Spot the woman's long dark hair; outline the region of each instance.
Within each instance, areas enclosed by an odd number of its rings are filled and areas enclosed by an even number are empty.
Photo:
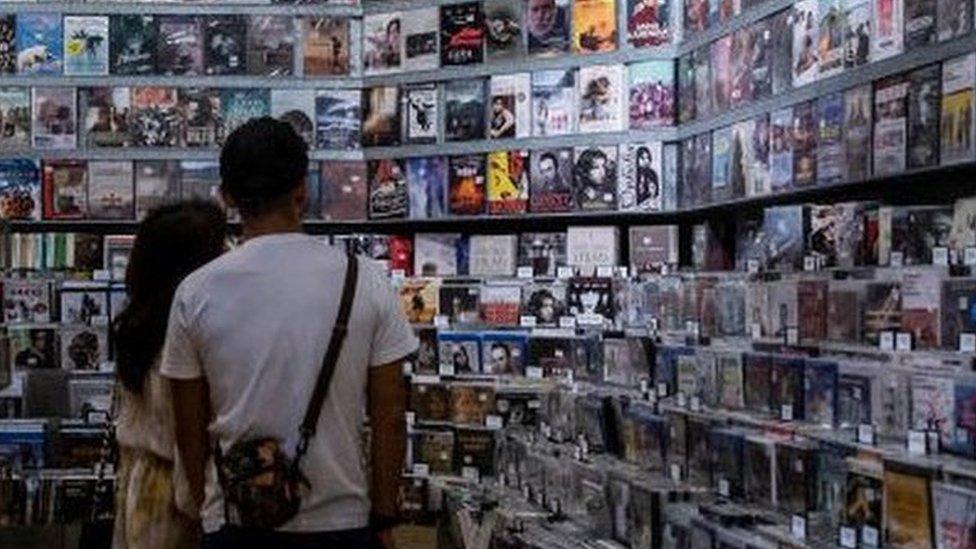
[[[139,225],[126,273],[128,304],[113,323],[118,375],[123,387],[140,395],[146,378],[164,343],[170,307],[177,287],[187,275],[220,255],[224,250],[227,227],[225,213],[214,203],[201,201],[191,201],[159,207],[151,211]]]

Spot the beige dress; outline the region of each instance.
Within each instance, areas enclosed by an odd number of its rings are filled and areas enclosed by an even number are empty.
[[[199,547],[199,526],[191,517],[199,512],[193,507],[187,484],[175,450],[174,425],[168,381],[158,375],[158,363],[149,374],[143,394],[138,395],[120,387],[119,407],[116,422],[116,430],[120,453],[116,491],[116,516],[113,540],[113,549],[142,549]]]

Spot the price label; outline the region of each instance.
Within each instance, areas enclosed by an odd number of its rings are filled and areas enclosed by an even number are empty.
[[[530,379],[534,379],[538,380],[543,379],[544,375],[543,369],[540,367],[533,367],[531,366],[526,368],[526,377]]]
[[[855,529],[851,527],[846,527],[842,526],[840,529],[839,538],[839,545],[845,549],[857,549],[857,533]]]
[[[964,264],[968,266],[976,265],[976,247],[966,247],[964,251]]]
[[[468,466],[462,468],[462,477],[466,480],[474,482],[478,482],[480,478],[479,468]]]
[[[806,518],[800,515],[793,515],[791,518],[791,533],[793,538],[801,541],[805,541],[807,536],[807,522]]]
[[[412,361],[404,361],[402,367],[402,371],[405,376],[409,376],[413,373],[414,367]]]
[[[569,329],[575,329],[577,323],[575,317],[571,316],[564,316],[560,318],[559,323],[560,328]]]
[[[547,422],[540,422],[540,433],[543,437],[547,439],[551,437],[551,428]]]
[[[933,265],[940,266],[946,266],[950,265],[949,252],[948,248],[944,247],[935,247],[932,251],[932,261]]]
[[[670,464],[670,478],[675,482],[681,482],[681,466],[678,464]]]
[[[895,333],[890,331],[880,332],[879,339],[879,346],[881,350],[886,351],[893,351],[895,347]]]
[[[793,421],[794,415],[793,406],[790,404],[785,404],[781,406],[781,419],[784,421]]]
[[[753,323],[751,326],[751,336],[753,340],[758,340],[762,338],[762,327],[760,323]]]
[[[450,327],[450,318],[446,315],[436,315],[434,318],[434,327],[446,329]]]
[[[614,266],[597,266],[597,277],[602,278],[612,278],[614,275]]]
[[[649,319],[649,329],[652,333],[656,333],[660,331],[660,323],[658,318],[653,317]]]
[[[817,256],[808,255],[804,257],[804,271],[810,272],[817,271],[819,262]]]
[[[520,317],[520,326],[526,328],[535,328],[537,324],[537,318],[533,315],[524,315]]]
[[[437,384],[441,381],[439,375],[415,375],[412,377],[412,381],[417,384]]]
[[[429,466],[424,463],[415,463],[412,467],[412,471],[414,475],[419,476],[425,477],[429,476]]]
[[[503,428],[503,418],[497,415],[490,414],[485,417],[485,426],[489,429],[495,430]]]
[[[659,382],[657,385],[657,396],[662,398],[668,396],[668,386],[666,382]]]
[[[923,431],[913,430],[908,432],[908,453],[914,455],[923,455],[927,454],[927,433]]]
[[[799,344],[799,337],[797,328],[788,328],[785,335],[786,339],[786,345],[795,346]]]
[[[747,273],[753,274],[758,273],[760,269],[760,262],[756,259],[750,259],[746,261]]]
[[[896,336],[896,350],[899,352],[910,352],[912,349],[912,334],[905,332],[899,332]]]
[[[959,340],[959,348],[960,352],[972,353],[976,352],[976,334],[970,333],[961,333]]]
[[[682,392],[678,392],[677,395],[677,402],[679,407],[686,407],[688,404],[686,395]]]
[[[689,407],[692,412],[701,412],[701,402],[699,396],[692,396],[689,400]]]
[[[724,497],[730,497],[730,485],[728,479],[720,479],[718,483],[718,490],[720,495]]]
[[[879,547],[879,530],[870,526],[863,526],[861,532],[861,540],[864,545],[871,547]]]
[[[904,256],[902,252],[898,251],[891,251],[889,259],[889,265],[892,267],[902,267],[904,263]]]
[[[875,435],[873,425],[867,424],[860,424],[857,428],[857,435],[858,443],[866,445],[874,445],[875,441]]]
[[[621,266],[616,268],[617,276],[621,277],[622,278],[629,278],[630,276],[630,269],[626,266]]]
[[[401,282],[405,280],[406,274],[405,270],[401,269],[395,269],[391,271],[391,280],[395,282]]]
[[[409,411],[405,413],[405,419],[406,423],[409,427],[414,425],[416,420],[416,416],[415,412]]]
[[[453,363],[443,363],[439,365],[439,375],[444,376],[455,376],[455,369]]]
[[[92,279],[96,281],[110,281],[112,278],[112,274],[110,270],[98,269],[93,271],[92,275]]]
[[[565,279],[572,278],[575,274],[574,268],[569,266],[561,266],[557,268],[557,278],[561,279]]]
[[[534,276],[534,272],[532,266],[520,266],[517,270],[517,277],[521,279],[532,279]]]

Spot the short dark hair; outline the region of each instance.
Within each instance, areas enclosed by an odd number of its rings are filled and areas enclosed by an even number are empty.
[[[233,131],[228,137],[221,151],[220,162],[221,190],[231,198],[244,216],[259,215],[281,204],[281,199],[303,183],[308,169],[308,146],[290,124],[267,116],[250,120]]]

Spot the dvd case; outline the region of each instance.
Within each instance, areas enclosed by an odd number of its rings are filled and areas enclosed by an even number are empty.
[[[109,18],[105,16],[65,16],[63,20],[64,76],[94,76],[107,75],[109,71]]]
[[[466,2],[464,3],[442,6],[440,11],[441,61],[441,66],[452,66],[482,63],[484,59],[485,41],[484,15],[481,2]]]
[[[578,132],[583,133],[607,132],[618,131],[623,127],[624,110],[623,105],[623,92],[625,76],[625,68],[621,65],[597,65],[580,68],[579,72],[578,109]]]
[[[490,138],[495,139],[524,138],[531,134],[531,75],[527,72],[507,75],[493,75],[490,80],[490,99],[489,126],[488,133]]]

